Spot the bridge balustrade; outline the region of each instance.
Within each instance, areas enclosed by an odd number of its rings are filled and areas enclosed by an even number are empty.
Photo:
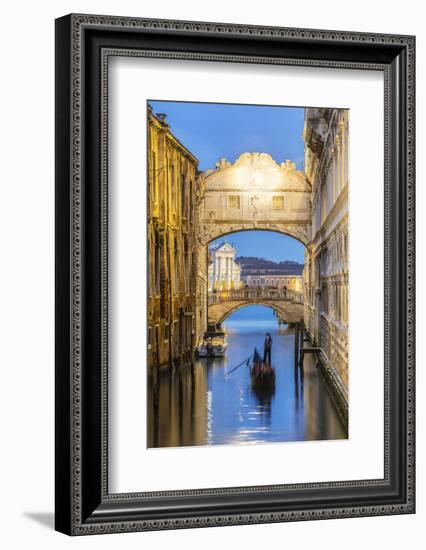
[[[303,297],[302,293],[281,289],[266,287],[249,287],[241,289],[224,290],[209,292],[208,299],[209,306],[211,304],[232,301],[242,301],[275,300],[285,300],[294,302],[303,303]]]

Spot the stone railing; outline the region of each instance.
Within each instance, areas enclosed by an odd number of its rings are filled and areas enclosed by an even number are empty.
[[[275,300],[284,300],[299,303],[303,303],[303,297],[302,293],[296,292],[290,290],[265,287],[248,287],[242,289],[224,290],[209,292],[208,297],[208,303],[211,304],[232,301],[242,301]]]

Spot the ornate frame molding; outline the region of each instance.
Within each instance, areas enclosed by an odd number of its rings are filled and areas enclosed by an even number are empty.
[[[56,181],[57,203],[57,394],[57,459],[56,529],[73,535],[318,519],[409,513],[414,513],[414,223],[415,45],[415,37],[315,30],[86,15],[71,15],[57,20],[56,42],[57,54],[57,164]],[[108,291],[108,169],[107,133],[108,121],[108,59],[112,56],[125,56],[308,66],[383,71],[385,79],[385,273],[385,475],[383,480],[372,480],[148,493],[108,494],[107,451],[108,355],[107,351]],[[228,512],[164,514],[155,516],[141,504],[144,500],[188,498],[192,506],[199,498],[222,497],[224,510],[227,497],[295,495],[299,498],[310,490],[336,495],[341,491],[358,491],[391,488],[393,492],[372,505],[365,496],[364,504],[342,505],[336,496],[330,505],[315,505],[307,499],[304,511],[286,504],[260,505],[247,512],[242,504]],[[164,36],[170,40],[226,37],[250,51],[256,38],[265,50],[281,44],[299,45],[302,51],[292,56],[262,55],[176,50],[166,48],[117,46],[122,36],[147,42],[153,37]],[[99,176],[99,212],[89,216],[87,210],[88,180],[87,129],[91,112],[87,106],[95,104],[86,68],[97,66],[101,97],[98,131],[100,136],[99,170],[93,165],[90,169]],[[93,220],[97,221],[100,246],[97,268],[99,353],[93,350],[93,356],[99,359],[94,387],[88,385],[86,373],[91,364],[87,355],[91,343],[86,330],[88,272],[93,266],[89,251],[98,251],[87,233],[94,230]],[[88,416],[87,399],[97,387],[101,394],[95,419],[98,448],[88,445],[85,429]],[[369,44],[372,51],[386,53],[388,60],[380,63],[366,56],[357,61],[358,46]],[[406,105],[405,133],[396,137],[394,111]],[[391,444],[396,438],[404,447],[405,467],[395,472],[395,448]],[[405,416],[397,434],[392,413],[400,399]],[[109,30],[117,39],[112,43],[100,44],[96,34]],[[402,305],[401,321],[391,326],[391,310]],[[391,327],[404,340],[395,345],[390,340]],[[315,58],[303,54],[314,48],[323,53]],[[401,363],[396,374],[394,366],[392,352]],[[395,304],[394,285],[398,287],[399,304]],[[402,382],[400,389],[395,386],[397,374]],[[395,486],[398,476],[399,491]]]

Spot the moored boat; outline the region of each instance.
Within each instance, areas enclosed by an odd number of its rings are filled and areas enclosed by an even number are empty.
[[[201,342],[197,348],[198,357],[223,357],[225,354],[228,346],[226,333],[221,331],[222,332],[206,333],[204,340]]]
[[[201,358],[209,356],[208,355],[207,342],[204,340],[200,342],[196,349],[197,356]]]

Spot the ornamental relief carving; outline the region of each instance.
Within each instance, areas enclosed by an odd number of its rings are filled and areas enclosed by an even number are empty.
[[[203,246],[207,245],[210,241],[230,233],[245,230],[266,230],[279,232],[293,237],[300,241],[306,246],[310,243],[311,228],[310,224],[298,225],[274,223],[260,223],[255,220],[250,222],[246,221],[243,223],[209,223],[205,221],[200,225],[197,237],[197,241]]]

